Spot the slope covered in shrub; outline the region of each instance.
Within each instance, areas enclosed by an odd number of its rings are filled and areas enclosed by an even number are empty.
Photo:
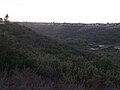
[[[35,32],[30,29],[23,26],[21,26],[16,23],[7,23],[4,25],[0,25],[0,72],[5,71],[7,70],[9,75],[13,74],[13,70],[17,68],[21,71],[27,68],[31,69],[35,74],[39,75],[43,78],[48,78],[52,80],[54,82],[58,82],[60,81],[66,84],[81,84],[86,88],[103,88],[107,87],[112,88],[120,88],[120,63],[119,59],[120,55],[120,51],[119,50],[107,49],[96,52],[96,53],[84,51],[78,51],[68,46],[50,39],[40,34],[35,33]]]

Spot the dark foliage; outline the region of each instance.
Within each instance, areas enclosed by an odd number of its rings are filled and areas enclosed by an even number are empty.
[[[95,53],[93,52],[89,52],[88,50],[84,49],[76,50],[78,49],[72,48],[69,44],[68,46],[62,42],[62,43],[50,39],[40,34],[35,33],[35,32],[30,29],[23,26],[21,26],[16,23],[11,23],[9,22],[4,25],[0,25],[0,66],[1,72],[6,70],[8,72],[8,76],[14,75],[13,73],[12,75],[14,69],[18,68],[20,71],[26,68],[30,68],[31,70],[35,72],[35,75],[41,75],[42,78],[48,78],[52,80],[52,82],[62,82],[65,84],[80,84],[84,86],[86,88],[95,88],[95,89],[99,88],[103,88],[107,87],[112,88],[120,88],[120,54],[119,50],[109,49],[100,50]],[[11,85],[13,89],[15,83],[15,89],[18,84],[13,82],[13,86]],[[27,87],[28,89],[34,81],[33,82],[31,81]],[[73,40],[69,39],[69,43],[74,42],[74,38]],[[18,78],[16,77],[11,77],[14,78]],[[81,41],[79,44],[82,43]]]

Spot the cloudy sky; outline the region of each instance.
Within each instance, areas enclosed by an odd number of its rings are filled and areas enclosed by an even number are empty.
[[[120,22],[120,0],[0,0],[0,17],[4,17],[5,14],[8,13],[10,18],[9,19],[13,21],[24,21],[41,22],[74,22],[79,23],[77,22],[84,23],[102,23],[111,22],[109,23],[116,22]]]

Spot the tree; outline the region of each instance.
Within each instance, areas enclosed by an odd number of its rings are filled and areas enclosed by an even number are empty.
[[[8,20],[9,16],[10,15],[6,14],[4,20],[5,21],[10,21]]]

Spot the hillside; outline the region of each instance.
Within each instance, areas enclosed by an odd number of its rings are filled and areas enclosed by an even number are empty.
[[[120,42],[120,25],[119,23],[113,24],[63,24],[65,23],[61,24],[53,24],[55,23],[48,25],[50,24],[35,23],[31,23],[27,22],[29,23],[19,23],[26,26],[32,29],[37,32],[42,34],[46,36],[48,36],[54,39],[62,41],[75,41],[75,40],[79,42],[79,41],[84,40],[89,42],[92,43],[103,44],[101,43],[110,44],[119,44]]]
[[[42,35],[36,33],[28,28],[27,28],[23,26],[18,25],[17,23],[11,24],[7,23],[9,24],[4,25],[3,24],[0,28],[3,32],[7,34],[8,36],[9,37],[13,40],[17,42],[22,42],[20,43],[28,44],[32,46],[41,50],[42,51],[49,52],[53,53],[50,51],[53,51],[55,53],[60,52],[65,48],[63,44],[62,46],[61,44],[56,42],[56,41],[50,39]]]
[[[54,64],[52,67],[51,65],[52,64],[56,63],[55,66],[56,67],[57,64],[60,64],[60,60],[61,61],[62,61],[61,63],[71,61],[73,61],[77,59],[81,59],[84,57],[85,60],[89,60],[92,54],[93,53],[83,51],[79,52],[68,46],[63,44],[64,43],[59,43],[54,40],[50,39],[49,38],[44,36],[40,34],[35,33],[35,32],[28,28],[23,26],[21,26],[16,23],[7,23],[4,25],[0,25],[0,33],[1,31],[0,38],[1,36],[0,44],[1,48],[0,46],[1,55],[0,53],[1,65],[1,69],[2,69],[8,65],[7,67],[11,68],[15,68],[17,66],[21,68],[25,65],[25,67],[29,67],[36,68],[36,64],[35,63],[40,60],[40,61],[43,60],[40,65],[43,64],[43,67],[45,67],[46,67],[45,64],[49,64],[51,62],[50,67],[47,66],[48,71],[50,69],[48,68],[53,68]],[[45,70],[43,70],[39,72],[49,73],[44,69],[45,68],[39,68]],[[52,70],[55,72],[59,72],[55,70],[56,71]],[[51,73],[50,71],[48,72]],[[37,67],[38,69],[38,66]]]
[[[82,85],[85,87],[83,90],[87,89],[86,88],[91,89],[91,88],[95,90],[96,88],[100,88],[100,90],[105,90],[105,88],[111,89],[114,90],[118,88],[119,90],[120,86],[119,84],[120,82],[120,51],[112,48],[102,49],[104,50],[99,50],[95,52],[87,51],[89,50],[83,49],[77,50],[65,43],[51,39],[50,38],[37,33],[28,28],[24,26],[18,25],[20,24],[7,22],[3,25],[0,25],[0,73],[4,72],[3,71],[8,73],[9,74],[5,77],[12,79],[10,78],[13,74],[14,79],[18,77],[15,77],[13,71],[17,69],[20,73],[22,70],[29,69],[34,73],[33,75],[39,76],[39,74],[41,78],[46,80],[46,78],[57,84],[59,83],[58,87],[59,86],[72,84],[75,85]],[[28,74],[24,73],[24,77]],[[57,89],[53,89],[53,88],[50,90],[59,90]],[[7,86],[10,88],[11,84]],[[28,82],[23,80],[24,82],[28,83],[29,81]],[[35,78],[36,80],[39,78]],[[37,85],[40,85],[37,83],[36,81]],[[16,85],[16,83],[12,85]],[[18,76],[19,78],[19,73]],[[27,77],[30,78],[32,77]]]
[[[11,41],[15,42],[19,44],[26,45],[33,48],[38,51],[43,53],[52,54],[60,58],[61,58],[62,55],[62,58],[66,57],[64,58],[69,57],[67,58],[71,57],[71,54],[75,56],[79,56],[80,54],[84,56],[86,57],[84,58],[89,58],[85,56],[87,56],[87,53],[82,51],[81,53],[79,50],[79,52],[71,47],[70,47],[63,43],[58,42],[60,41],[53,40],[48,37],[44,36],[41,34],[39,34],[24,26],[19,25],[16,23],[10,24],[12,23],[8,23],[4,25],[1,25],[0,29],[8,36],[6,37],[10,37],[8,38],[12,40]]]

